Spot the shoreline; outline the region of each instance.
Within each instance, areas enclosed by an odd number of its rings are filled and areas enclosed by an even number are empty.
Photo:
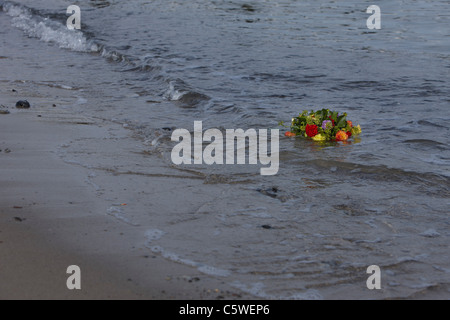
[[[274,55],[281,47],[271,42],[286,39],[252,32],[245,20],[235,21],[237,11],[224,12],[222,7],[175,6],[170,12],[156,4],[126,3],[104,7],[90,6],[83,16],[90,33],[68,33],[58,16],[60,1],[29,1],[0,14],[1,51],[0,108],[0,126],[0,208],[0,299],[219,299],[307,300],[316,299],[446,299],[450,293],[448,241],[450,184],[443,131],[447,125],[444,116],[446,91],[439,85],[446,82],[444,49],[435,38],[412,47],[404,64],[405,38],[386,49],[385,42],[374,41],[374,36],[327,32],[307,38],[306,49],[299,53],[295,46],[305,46],[304,39],[290,39],[285,61]],[[171,135],[178,128],[190,128],[199,120],[208,128],[267,128],[310,106],[330,105],[351,115],[364,129],[361,143],[323,148],[302,139],[280,138],[280,167],[276,176],[261,176],[259,165],[175,165]],[[262,55],[243,50],[233,31],[243,31],[266,49]],[[70,291],[66,287],[68,265],[80,266],[82,291]],[[382,270],[381,290],[369,290],[367,268],[376,265]],[[185,41],[173,41],[191,27],[198,31],[198,12],[210,28],[205,37],[186,34]],[[78,51],[87,40],[99,41],[111,50],[96,52]],[[285,35],[285,21],[298,22],[298,16],[283,16],[278,21],[265,21]],[[366,71],[368,58],[374,61],[370,82],[357,82],[369,73],[354,74],[352,67]],[[441,17],[439,9],[418,3],[417,9],[432,9],[424,15]],[[23,111],[14,107],[18,100],[29,100],[31,108]],[[385,76],[392,66],[401,70],[401,82],[396,74]],[[336,35],[345,48],[336,55]],[[315,12],[313,3],[294,7]],[[104,24],[119,20],[117,28],[104,29]],[[366,41],[374,45],[373,50],[359,50]],[[210,46],[212,40],[221,38],[224,45]],[[404,35],[423,38],[421,31]],[[383,32],[385,36],[398,37],[392,30]],[[218,11],[223,24],[215,28]],[[389,111],[398,107],[398,119]],[[399,19],[392,26],[412,21]],[[119,58],[123,54],[131,59],[126,62]],[[354,57],[363,59],[355,65]],[[419,72],[426,66],[427,74]]]
[[[59,113],[57,109],[48,107],[35,107],[28,110],[10,110],[10,114],[0,116],[0,150],[10,149],[10,153],[0,152],[0,253],[2,257],[0,264],[0,299],[199,299],[253,299],[255,298],[228,286],[222,279],[201,273],[195,268],[167,260],[160,255],[155,255],[147,248],[135,226],[123,222],[105,213],[105,204],[85,178],[89,174],[84,167],[69,164],[62,160],[56,149],[65,143],[90,136],[100,145],[109,130],[117,130],[124,134],[129,134],[122,128],[114,129],[112,125],[97,124],[93,121],[82,122],[74,115]],[[66,268],[71,265],[79,265],[81,270],[81,290],[68,290],[66,286]]]

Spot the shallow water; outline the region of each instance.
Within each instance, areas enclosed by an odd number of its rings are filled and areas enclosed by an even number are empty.
[[[2,41],[0,56],[15,60],[15,64],[2,63],[1,86],[26,86],[38,95],[56,89],[64,91],[65,107],[87,115],[124,124],[131,129],[164,174],[171,170],[170,152],[174,145],[170,140],[171,131],[161,128],[185,128],[192,131],[194,121],[203,121],[203,129],[214,128],[278,128],[278,121],[287,121],[301,110],[326,107],[344,112],[364,129],[360,139],[351,143],[320,146],[310,141],[280,137],[280,169],[276,177],[259,176],[259,166],[182,166],[176,168],[177,174],[198,177],[198,184],[173,194],[185,202],[189,215],[173,204],[155,201],[148,203],[161,213],[129,213],[113,206],[106,212],[127,223],[149,227],[143,236],[149,249],[169,259],[197,267],[200,271],[222,277],[239,288],[262,297],[277,298],[372,297],[365,287],[366,267],[379,264],[385,275],[383,297],[409,297],[420,294],[434,294],[442,298],[449,298],[449,260],[450,148],[448,141],[450,114],[450,45],[448,1],[378,1],[382,14],[382,30],[368,31],[366,7],[355,1],[332,3],[321,1],[78,1],[82,11],[82,31],[67,31],[65,10],[70,2],[41,1],[4,2],[0,17]],[[98,158],[79,158],[69,150],[69,159],[94,168]],[[132,164],[123,159],[120,170],[133,172]],[[138,178],[144,189],[147,178],[142,176]],[[16,62],[23,63],[24,75]],[[213,196],[218,189],[222,197]]]

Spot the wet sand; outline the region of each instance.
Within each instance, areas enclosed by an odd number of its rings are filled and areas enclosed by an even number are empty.
[[[96,195],[94,186],[88,183],[86,168],[64,162],[56,151],[65,143],[87,137],[101,145],[103,139],[112,131],[125,136],[129,133],[119,126],[100,124],[60,110],[49,105],[19,111],[9,106],[10,114],[0,115],[0,232],[0,299],[191,299],[252,298],[229,288],[221,279],[201,274],[197,269],[170,261],[152,253],[145,245],[139,227],[128,224],[106,214],[107,205]],[[81,290],[69,290],[65,284],[69,275],[66,271],[69,265],[78,265],[81,269]],[[120,181],[126,188],[126,178]],[[117,153],[122,148],[118,144]]]
[[[135,8],[140,2],[83,12],[84,22],[93,30],[92,39],[103,43],[104,22],[121,21],[104,40],[113,51],[78,52],[79,38],[58,25],[54,17],[45,22],[43,31],[40,22],[62,4],[43,1],[24,1],[37,10],[29,18],[3,13],[0,20],[0,71],[0,102],[11,114],[0,114],[0,243],[0,298],[139,298],[162,299],[193,298],[208,299],[257,297],[263,299],[449,299],[448,210],[449,186],[443,137],[447,124],[444,114],[445,59],[436,37],[424,42],[423,19],[416,19],[421,25],[400,35],[388,27],[381,34],[392,42],[380,41],[365,32],[343,34],[340,28],[316,34],[324,19],[307,20],[289,13],[252,26],[285,29],[285,21],[307,23],[306,41],[296,38],[287,51],[278,45],[279,32],[274,33],[276,42],[267,41],[265,33],[250,32],[249,36],[263,35],[263,50],[254,60],[254,52],[230,45],[248,23],[235,21],[235,9],[225,14],[219,29],[210,28],[200,46],[215,65],[217,44],[207,39],[221,39],[225,25],[228,35],[222,39],[235,58],[212,69],[192,69],[192,54],[197,55],[201,37],[196,33],[179,43],[173,35],[197,26],[189,14],[198,13],[196,5],[178,6],[179,14],[167,15],[146,5],[147,12]],[[307,107],[328,105],[348,113],[364,127],[362,144],[322,149],[299,139],[281,139],[280,171],[276,177],[261,177],[258,166],[174,166],[170,158],[172,147],[169,128],[192,128],[193,122],[202,119],[206,128],[268,128]],[[184,81],[194,90],[188,101],[198,92],[208,93],[218,105],[189,107],[181,99]],[[76,264],[82,268],[82,290],[78,292],[66,290],[67,266]],[[376,264],[382,269],[382,291],[366,288],[367,266]],[[129,55],[133,61],[143,55],[142,65],[122,64],[113,52],[133,40]],[[222,14],[221,5],[199,11],[215,26],[217,13]],[[414,8],[408,8],[395,26],[410,22]],[[32,104],[30,110],[16,110],[15,102],[26,99]],[[290,54],[292,58],[270,65],[275,53]],[[330,9],[324,16],[337,24],[343,18]],[[163,48],[168,61],[146,57]],[[317,12],[314,1],[303,4],[302,12]],[[170,30],[149,41],[148,30]],[[354,68],[365,70],[369,65],[370,82],[363,72],[355,75]],[[434,8],[425,15],[442,18]],[[181,29],[175,28],[182,17],[187,20]],[[126,17],[123,12],[144,12]],[[392,116],[393,107],[400,118]],[[393,69],[400,71],[386,77]],[[411,37],[397,41],[394,37]]]

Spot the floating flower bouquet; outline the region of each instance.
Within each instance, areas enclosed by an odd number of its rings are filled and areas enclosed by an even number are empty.
[[[353,126],[352,121],[347,120],[347,116],[346,112],[341,115],[337,112],[326,109],[321,109],[323,110],[309,112],[305,111],[298,116],[293,118],[290,127],[290,131],[286,132],[285,136],[291,137],[296,136],[308,137],[315,141],[345,141],[352,137],[359,135],[361,133],[361,129],[360,125],[356,126]]]

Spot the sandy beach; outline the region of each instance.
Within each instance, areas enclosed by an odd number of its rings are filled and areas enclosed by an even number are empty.
[[[198,270],[173,262],[152,254],[144,245],[141,233],[129,229],[140,229],[106,214],[105,204],[96,196],[94,187],[86,182],[86,168],[65,163],[58,155],[57,149],[68,142],[85,137],[96,137],[99,144],[113,131],[126,140],[127,130],[104,125],[99,126],[90,121],[48,106],[21,111],[10,108],[10,114],[0,116],[0,164],[0,299],[194,299],[249,298],[229,288],[221,280],[201,274]],[[81,290],[69,290],[65,284],[69,275],[66,271],[69,265],[78,265],[81,270]]]
[[[39,0],[0,0],[0,299],[251,299],[274,300],[352,299],[449,299],[450,287],[449,231],[450,167],[448,88],[448,19],[446,2],[417,1],[407,6],[392,1],[381,4],[382,30],[368,30],[366,6],[349,1],[329,2],[283,0],[279,2],[194,1],[77,1],[81,11],[81,31],[67,27],[69,1]],[[210,128],[222,136],[230,129],[262,133],[277,130],[279,157],[276,175],[262,175],[263,163],[251,161],[250,139],[246,164],[209,164],[206,150],[211,154]],[[359,138],[321,143],[305,137],[285,137],[291,119],[305,110],[320,110],[324,108],[344,115],[363,130]],[[176,161],[177,131],[194,135],[192,150],[204,148],[204,155],[193,154],[193,163]],[[67,289],[67,267],[75,265],[81,269],[81,290]],[[374,290],[367,283],[372,265],[381,270],[381,288]],[[28,100],[30,108],[15,108],[19,100]],[[318,130],[324,130],[322,120],[310,118]],[[195,123],[202,123],[203,145],[198,132]],[[240,155],[224,142],[224,150]]]

